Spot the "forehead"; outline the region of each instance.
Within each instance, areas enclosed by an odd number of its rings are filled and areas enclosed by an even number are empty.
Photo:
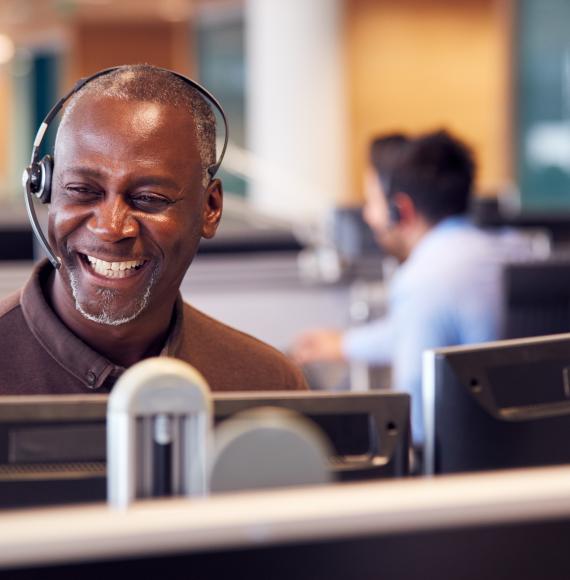
[[[87,95],[78,100],[64,118],[58,132],[55,155],[60,162],[66,158],[92,154],[112,157],[114,159],[133,159],[151,157],[155,159],[183,159],[186,163],[199,162],[199,153],[193,115],[180,107],[158,102],[126,100],[110,97],[94,97]]]

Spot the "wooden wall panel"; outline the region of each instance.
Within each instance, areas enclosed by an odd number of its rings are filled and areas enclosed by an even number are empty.
[[[346,0],[347,87],[350,106],[352,166],[353,200],[359,196],[368,143],[373,136],[384,131],[402,130],[414,133],[446,127],[467,141],[475,151],[479,164],[479,189],[495,189],[510,178],[508,133],[510,112],[509,102],[510,76],[508,25],[510,15],[504,10],[509,0],[398,0]]]
[[[158,20],[154,21],[77,21],[72,28],[72,44],[69,63],[69,75],[72,79],[91,74],[101,69],[122,64],[147,63],[173,69],[189,76],[192,72],[190,53],[191,49],[189,32],[190,28],[187,23],[174,23]]]
[[[12,116],[11,97],[11,80],[8,67],[2,67],[0,70],[0,193],[4,194],[8,188],[9,180],[9,163],[11,158],[9,141],[11,133],[10,120]]]

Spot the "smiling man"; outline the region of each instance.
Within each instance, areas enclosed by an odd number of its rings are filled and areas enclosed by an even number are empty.
[[[209,170],[216,162],[214,113],[201,94],[191,84],[167,71],[143,64],[121,68],[90,81],[68,101],[56,138],[49,215],[48,239],[62,266],[55,270],[47,261],[41,262],[22,291],[0,303],[0,394],[108,392],[125,368],[149,356],[166,355],[185,360],[201,371],[213,390],[265,390],[306,388],[301,373],[277,351],[251,337],[217,322],[181,301],[179,286],[197,251],[200,239],[214,237],[222,212],[222,188],[220,180],[211,178]]]

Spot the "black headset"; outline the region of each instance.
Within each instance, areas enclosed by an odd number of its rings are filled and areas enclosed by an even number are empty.
[[[401,220],[401,215],[400,208],[395,204],[394,200],[389,198],[387,203],[388,203],[389,220],[391,225],[397,225]]]
[[[401,213],[399,208],[396,204],[394,200],[394,196],[390,190],[391,184],[391,176],[381,175],[378,172],[378,178],[381,184],[383,194],[385,198],[388,207],[389,221],[389,225],[392,226],[398,224],[401,220]]]
[[[57,102],[47,114],[42,122],[34,140],[30,164],[24,171],[22,181],[25,193],[26,210],[35,236],[55,268],[59,268],[61,264],[60,260],[50,246],[40,227],[33,205],[33,196],[44,204],[50,202],[51,196],[53,165],[53,156],[48,154],[40,160],[39,158],[41,143],[50,124],[66,102],[87,84],[97,78],[121,70],[126,67],[118,66],[102,70],[88,77],[80,79],[70,91]],[[219,101],[206,89],[195,81],[183,75],[171,70],[155,67],[156,70],[167,72],[182,80],[191,86],[199,93],[220,113],[224,126],[224,141],[222,150],[216,162],[207,168],[211,180],[218,171],[227,149],[229,135],[227,118]]]

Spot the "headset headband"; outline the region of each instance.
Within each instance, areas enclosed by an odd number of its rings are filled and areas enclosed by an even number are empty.
[[[33,144],[30,164],[24,171],[22,181],[25,192],[26,209],[34,234],[55,268],[59,268],[61,262],[50,246],[40,227],[34,208],[32,196],[40,199],[45,203],[50,197],[44,198],[44,191],[51,186],[51,168],[48,161],[39,160],[40,148],[48,128],[50,124],[60,111],[65,103],[75,94],[81,90],[84,86],[97,78],[125,68],[121,65],[102,70],[88,77],[81,78],[69,92],[57,101],[44,118],[36,134]],[[197,82],[177,72],[164,68],[154,67],[155,70],[169,73],[187,83],[206,99],[220,113],[224,126],[224,140],[221,152],[215,163],[206,168],[211,179],[215,176],[222,162],[227,148],[229,135],[227,118],[221,104],[210,92]]]

